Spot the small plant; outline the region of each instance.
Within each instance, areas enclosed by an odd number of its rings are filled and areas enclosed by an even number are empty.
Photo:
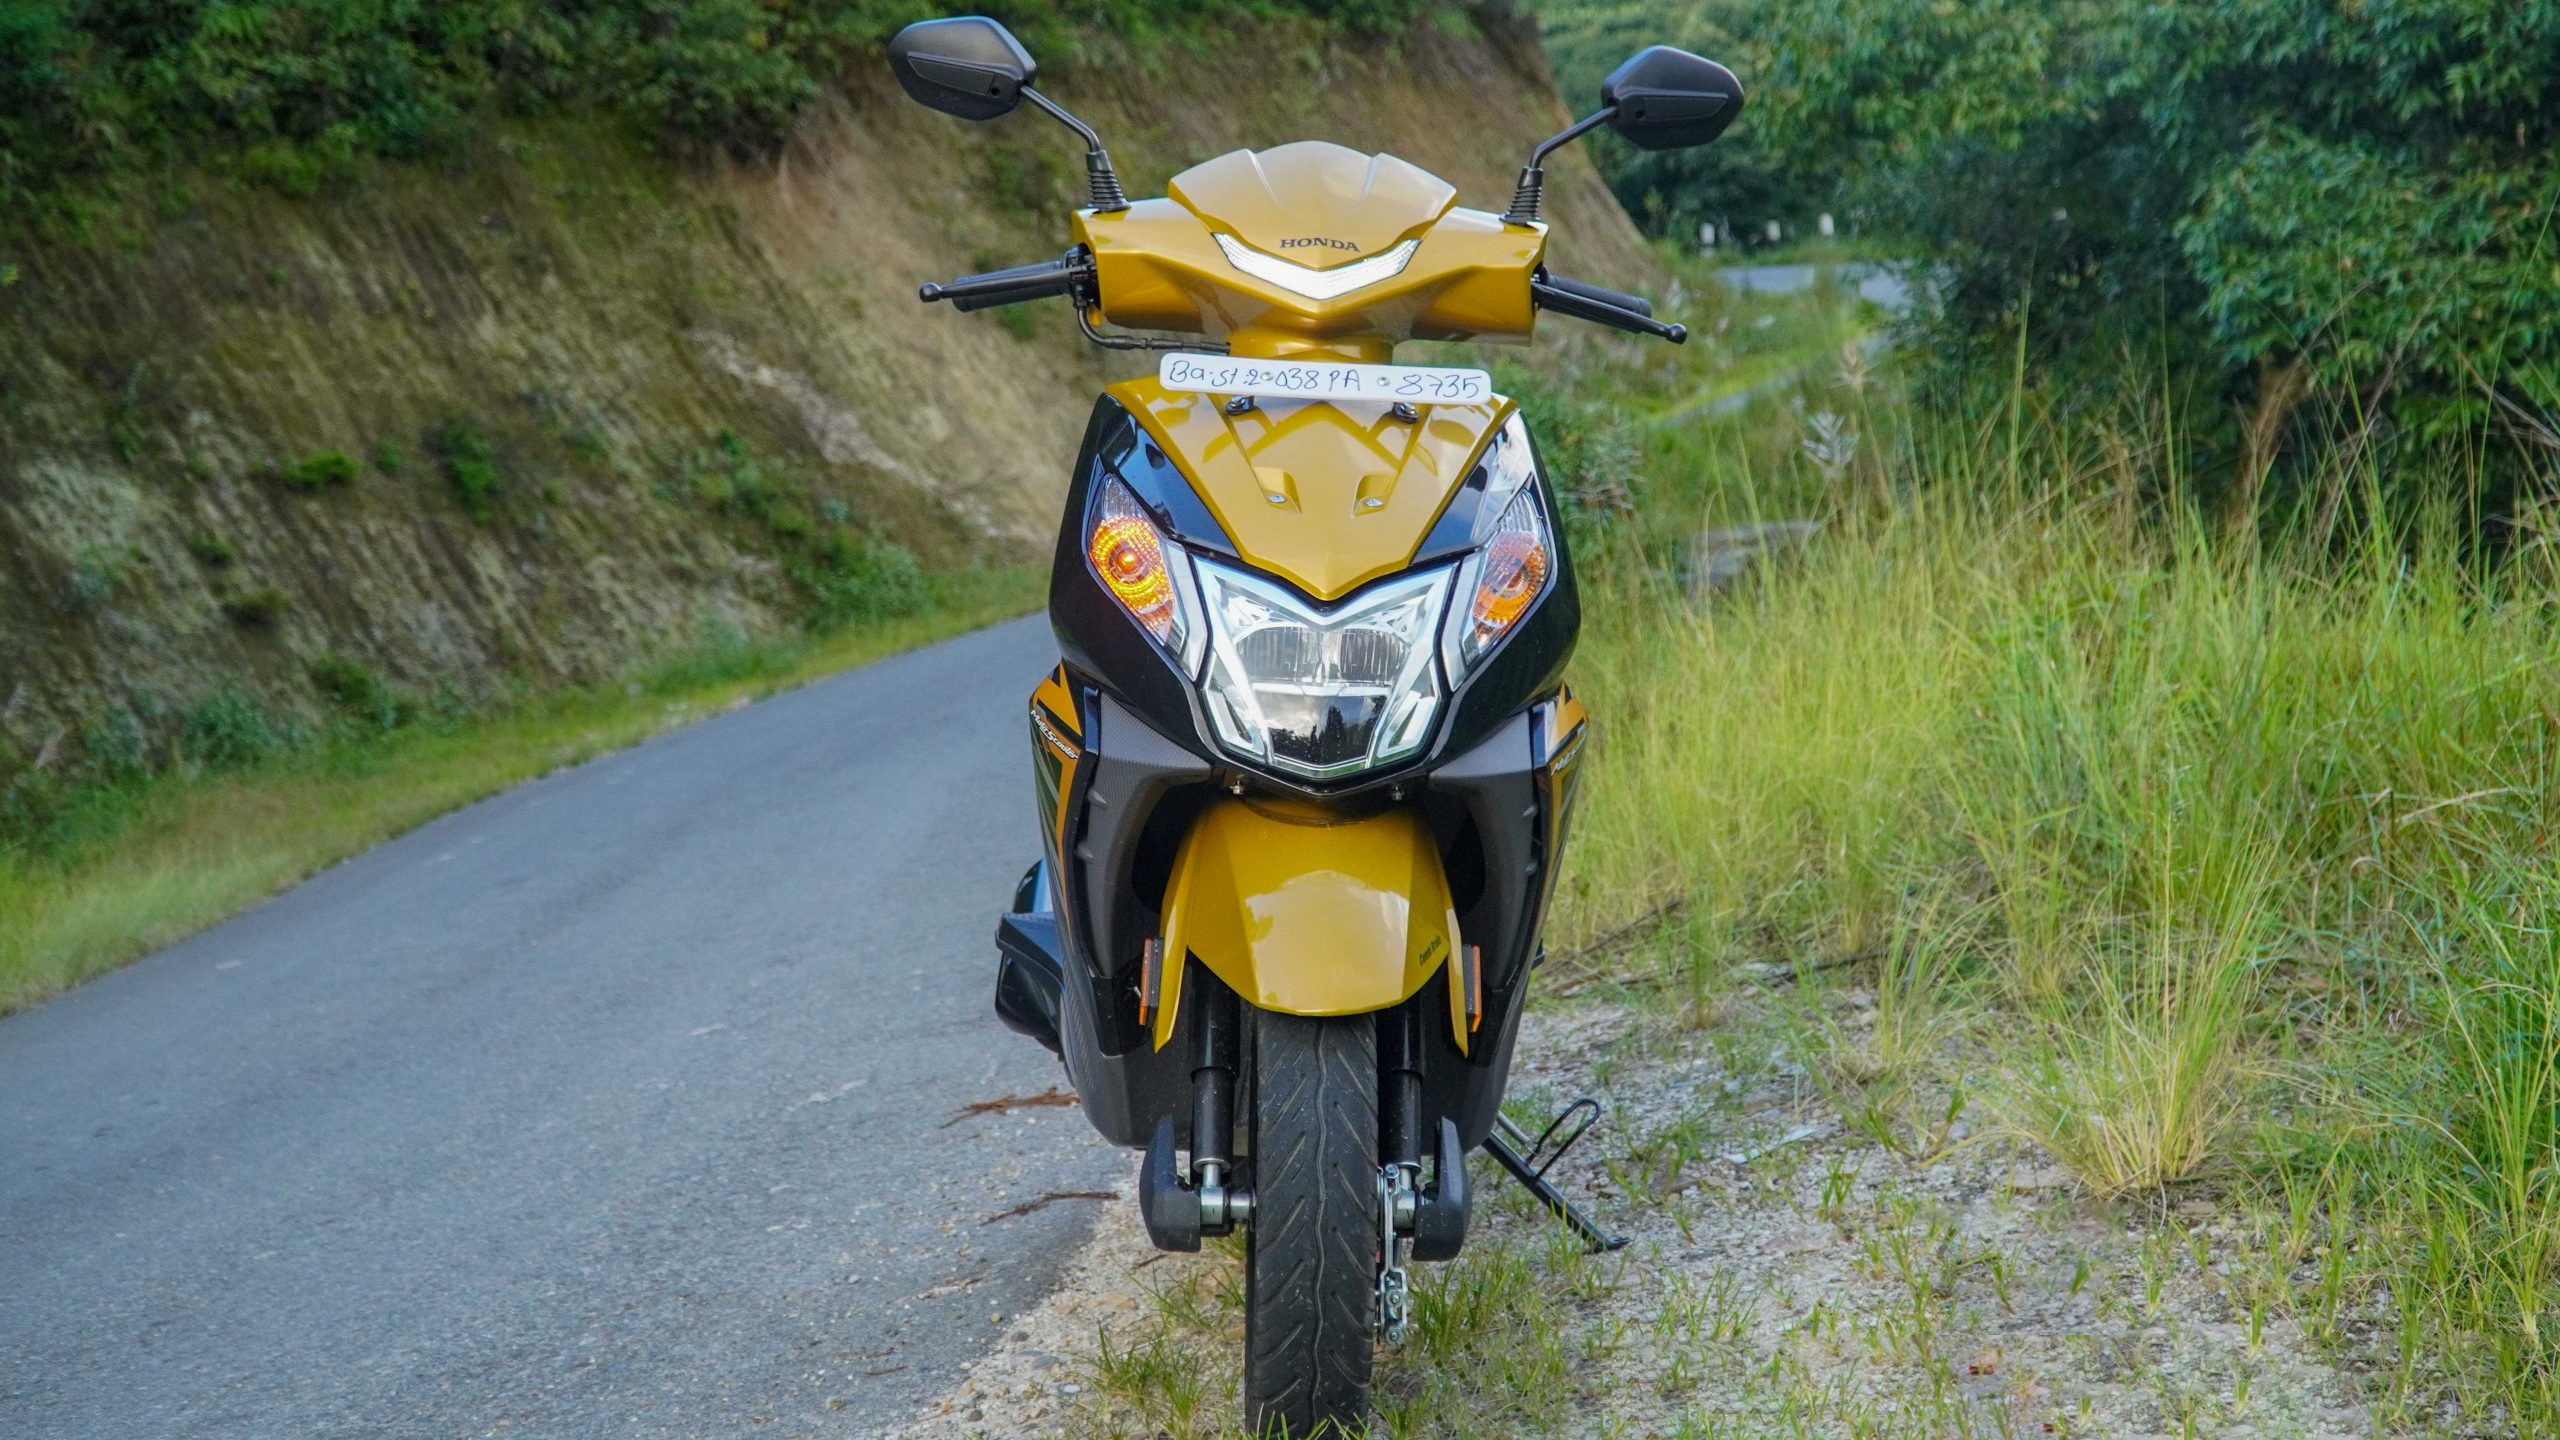
[[[63,607],[74,613],[84,613],[102,607],[123,584],[129,570],[140,558],[140,552],[129,547],[117,548],[92,545],[84,548],[72,567],[63,592]]]
[[[918,612],[930,598],[930,584],[914,554],[895,542],[868,538],[855,545],[847,542],[838,561],[812,578],[814,601],[809,621],[812,628],[824,631],[855,623],[874,622]]]
[[[441,422],[428,433],[427,442],[450,486],[471,518],[483,524],[492,520],[506,489],[491,442],[468,419],[456,418]]]
[[[288,745],[292,737],[288,728],[278,726],[256,700],[236,690],[226,689],[214,692],[186,713],[181,723],[180,752],[189,763],[211,770],[234,769],[249,765]]]
[[[235,592],[223,598],[221,604],[222,612],[235,624],[247,630],[272,630],[290,608],[290,597],[274,586],[266,585]]]
[[[386,477],[397,475],[402,470],[406,459],[404,449],[397,440],[386,438],[374,447],[371,458],[375,469]]]
[[[379,674],[358,661],[331,651],[306,661],[305,673],[333,707],[350,719],[383,731],[396,728],[408,718],[411,709]]]
[[[129,705],[115,704],[103,714],[80,728],[80,748],[89,774],[98,781],[112,785],[140,779],[150,770],[150,746],[142,720]]]
[[[287,488],[306,494],[352,485],[361,470],[355,458],[343,450],[331,449],[317,452],[278,470],[278,480]]]
[[[220,570],[229,567],[236,559],[236,551],[229,543],[211,532],[199,530],[188,538],[187,547],[191,555],[209,569]]]

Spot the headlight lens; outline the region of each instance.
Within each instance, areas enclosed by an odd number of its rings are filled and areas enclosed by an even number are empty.
[[[1430,643],[1446,609],[1451,572],[1442,569],[1385,585],[1329,616],[1318,614],[1276,584],[1205,562],[1199,568],[1211,638],[1203,698],[1219,742],[1234,754],[1318,780],[1390,763],[1420,750],[1442,699]]]
[[[1180,658],[1186,673],[1197,673],[1202,632],[1189,616],[1190,560],[1182,548],[1169,544],[1125,483],[1113,477],[1103,485],[1095,507],[1085,550],[1096,578],[1120,605],[1169,652]]]

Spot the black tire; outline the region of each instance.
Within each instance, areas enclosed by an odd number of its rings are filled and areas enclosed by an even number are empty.
[[[1256,1011],[1252,1129],[1254,1205],[1246,1239],[1244,1412],[1247,1426],[1258,1436],[1361,1435],[1369,1399],[1378,1254],[1378,1138],[1375,1022],[1367,1016],[1316,1019]]]

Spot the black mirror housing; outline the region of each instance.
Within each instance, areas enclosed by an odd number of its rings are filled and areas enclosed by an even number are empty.
[[[892,71],[909,97],[933,110],[971,121],[983,122],[1002,117],[1016,109],[1037,74],[1037,64],[1017,39],[1000,23],[984,16],[965,16],[916,22],[903,28],[889,43],[887,55]]]
[[[1724,65],[1672,47],[1656,45],[1643,50],[1619,66],[1603,81],[1601,99],[1611,129],[1631,144],[1650,152],[1704,146],[1719,137],[1742,111],[1744,96],[1738,79]]]

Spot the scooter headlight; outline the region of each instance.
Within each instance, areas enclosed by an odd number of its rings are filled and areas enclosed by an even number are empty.
[[[1180,661],[1186,674],[1197,673],[1203,632],[1190,616],[1191,561],[1181,546],[1169,544],[1126,484],[1114,477],[1104,484],[1095,502],[1085,549],[1096,580],[1134,620]]]
[[[1428,737],[1442,697],[1431,651],[1447,605],[1451,573],[1444,569],[1385,584],[1329,615],[1318,613],[1277,584],[1203,561],[1199,566],[1211,642],[1202,696],[1219,743],[1235,755],[1310,778],[1331,778],[1392,762],[1417,752]]]

